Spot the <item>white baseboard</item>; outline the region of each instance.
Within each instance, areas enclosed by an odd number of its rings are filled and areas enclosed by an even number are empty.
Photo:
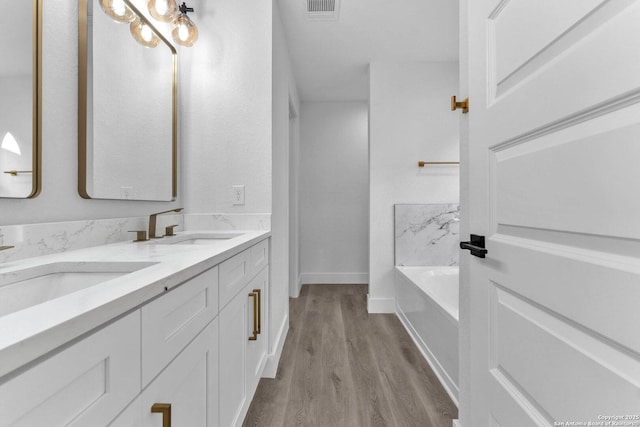
[[[456,406],[459,407],[458,397],[459,391],[457,386],[422,339],[413,327],[402,311],[397,311],[396,315],[403,325],[425,359],[430,366],[445,390]]]
[[[289,327],[289,317],[288,313],[287,313],[279,329],[277,337],[273,347],[274,349],[273,353],[268,355],[266,363],[263,372],[262,377],[267,378],[275,378],[279,362],[282,352],[288,331]]]
[[[370,294],[367,294],[368,313],[395,313],[396,309],[396,302],[394,298],[371,298]]]
[[[301,283],[304,284],[368,284],[368,280],[369,276],[368,273],[301,273]]]

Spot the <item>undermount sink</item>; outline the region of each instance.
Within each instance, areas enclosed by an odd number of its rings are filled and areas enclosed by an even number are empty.
[[[175,244],[186,245],[211,245],[229,240],[230,239],[241,236],[245,233],[231,232],[204,232],[200,233],[194,233],[178,235],[164,238],[153,242],[156,244],[160,244],[171,245]]]
[[[70,294],[128,274],[155,264],[148,262],[60,262],[22,269],[0,275],[0,316],[2,316]]]

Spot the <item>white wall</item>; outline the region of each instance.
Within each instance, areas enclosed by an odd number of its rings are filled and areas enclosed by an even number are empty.
[[[368,267],[368,167],[367,163],[368,141],[368,115],[367,104],[363,102],[303,102],[300,119],[301,144],[300,151],[300,184],[301,270],[303,283],[366,283]]]
[[[172,132],[173,56],[168,48],[162,43],[154,49],[146,48],[133,40],[129,26],[115,21],[96,6],[89,31],[93,35],[88,41],[91,47],[91,60],[88,66],[87,95],[88,101],[87,128],[88,132],[87,191],[91,197],[113,199],[123,198],[122,187],[130,187],[131,200],[163,200],[168,201],[172,199]],[[139,10],[146,10],[146,3],[136,0]]]
[[[393,205],[397,203],[457,203],[459,199],[459,170],[457,166],[437,166],[421,169],[417,167],[417,161],[455,161],[459,159],[458,113],[450,112],[450,96],[458,92],[458,63],[447,62],[437,63],[385,63],[375,62],[370,65],[370,136],[369,140],[370,172],[370,242],[369,312],[395,312],[395,304],[393,288],[394,273],[394,254]]]
[[[290,296],[296,298],[299,296],[301,279],[300,244],[300,169],[300,104],[294,107],[290,105],[289,129],[290,141],[290,170],[289,183],[290,205],[290,276],[289,280]]]
[[[182,150],[184,154],[184,195],[189,213],[271,213],[272,193],[271,189],[272,169],[272,1],[239,2],[232,0],[194,0],[188,4],[196,9],[193,18],[199,29],[199,38],[194,47],[179,50],[182,56],[181,73],[182,122],[184,127]],[[236,184],[245,185],[245,206],[233,206],[231,198],[231,186]]]
[[[104,218],[143,216],[153,212],[169,209],[181,206],[183,200],[181,196],[174,202],[144,202],[82,199],[77,192],[77,133],[78,53],[77,49],[78,37],[78,1],[45,1],[44,5],[43,34],[43,109],[42,127],[43,171],[43,186],[41,194],[35,199],[16,200],[12,199],[0,199],[0,225],[8,225]]]
[[[289,189],[290,173],[290,148],[289,117],[290,101],[295,107],[299,104],[297,91],[278,8],[276,2],[273,2],[273,49],[272,148],[272,192],[273,196],[272,221],[270,288],[270,317],[269,330],[270,354],[280,353],[288,327],[290,255],[290,193]],[[271,358],[265,370],[265,376],[275,377],[279,355]]]

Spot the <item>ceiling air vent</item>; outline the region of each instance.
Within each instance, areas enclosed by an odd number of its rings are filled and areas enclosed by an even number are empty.
[[[340,0],[307,0],[307,15],[310,20],[337,20],[338,16]]]
[[[336,0],[307,0],[307,11],[312,13],[319,12],[335,12]]]

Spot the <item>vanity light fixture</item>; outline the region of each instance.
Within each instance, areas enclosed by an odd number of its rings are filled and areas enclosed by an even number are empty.
[[[187,16],[187,12],[193,12],[194,9],[185,5],[187,4],[183,2],[179,7],[180,15],[173,21],[174,27],[172,34],[173,40],[178,44],[189,47],[193,46],[198,37],[198,32],[197,28],[191,19]]]
[[[159,44],[160,40],[159,38],[153,31],[145,20],[140,18],[136,18],[130,25],[130,29],[131,33],[135,40],[143,46],[151,48],[155,48]]]
[[[152,17],[157,20],[163,22],[172,22],[176,17],[179,11],[178,6],[175,0],[149,0],[147,4],[148,9]]]
[[[110,17],[117,22],[124,23],[128,23],[134,21],[136,18],[134,14],[129,7],[125,4],[124,0],[99,0],[100,5],[104,12]]]

